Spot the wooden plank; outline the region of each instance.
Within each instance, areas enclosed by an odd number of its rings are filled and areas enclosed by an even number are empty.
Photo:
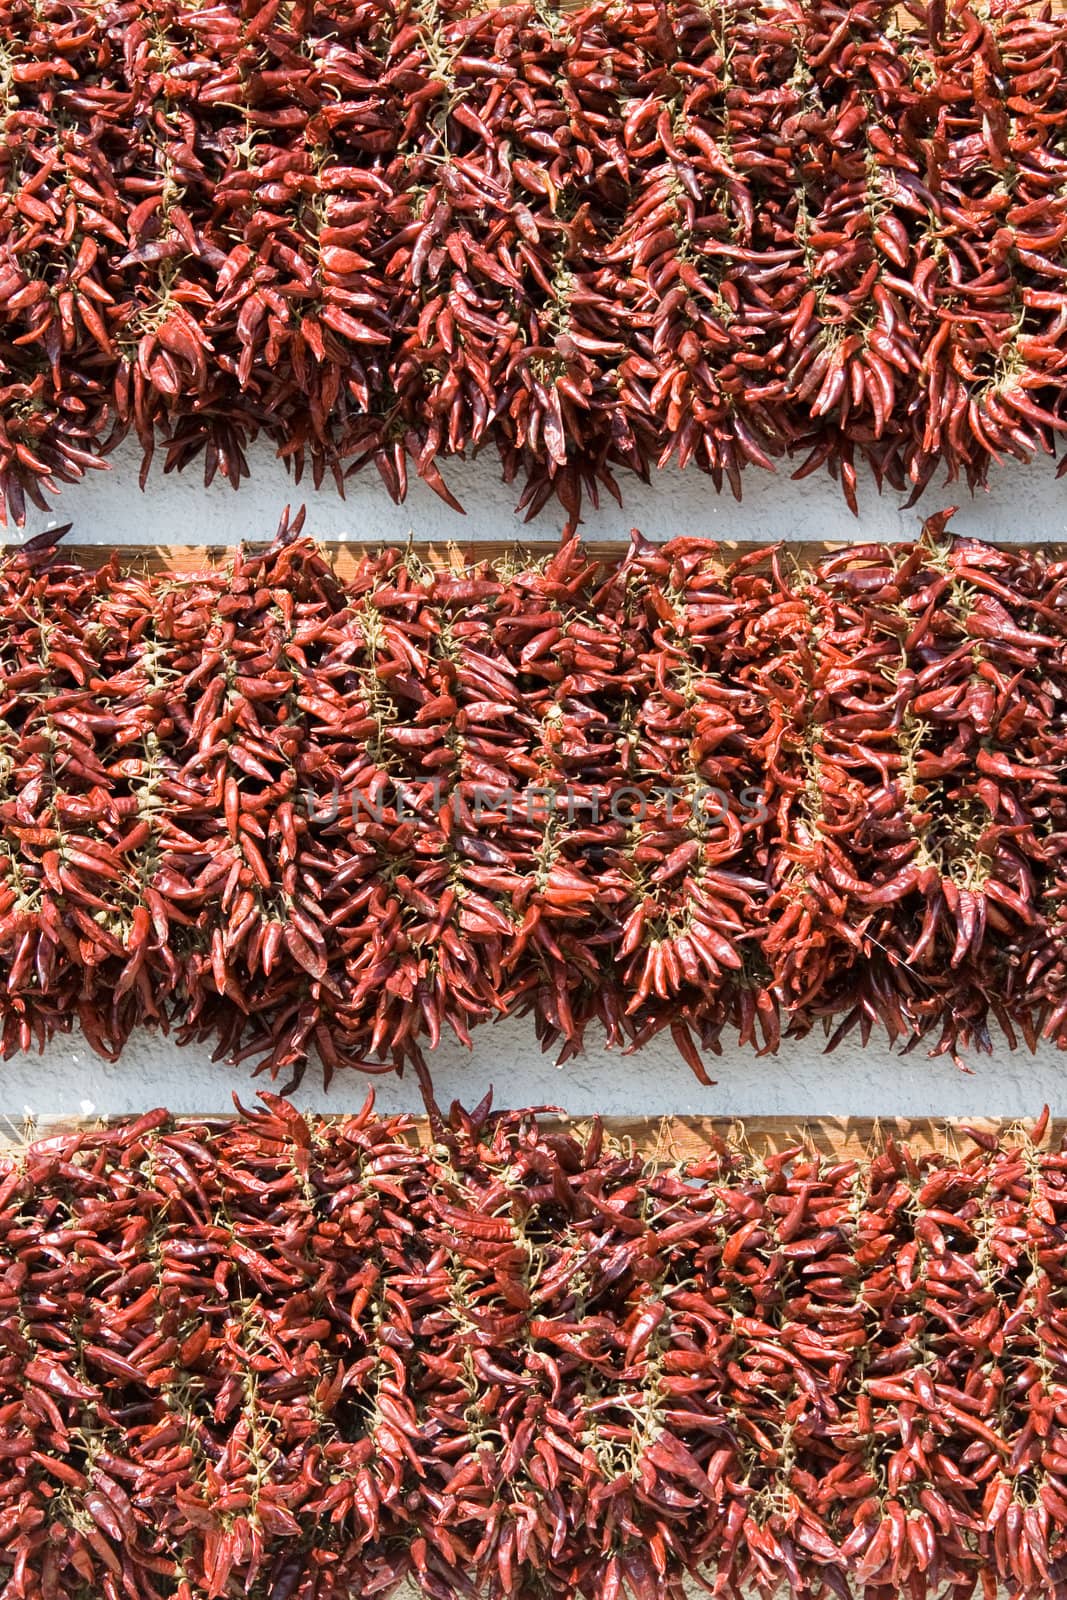
[[[654,1117],[604,1117],[603,1124],[612,1138],[631,1143],[639,1154],[660,1165],[696,1160],[709,1153],[718,1138],[747,1150],[759,1158],[797,1146],[818,1151],[835,1160],[859,1159],[881,1148],[888,1136],[919,1154],[938,1152],[962,1155],[974,1147],[967,1130],[1017,1140],[1031,1123],[1016,1119],[988,1117],[966,1120],[922,1118],[753,1117],[745,1119],[714,1116],[658,1116]],[[100,1129],[119,1119],[103,1117],[45,1116],[23,1122],[0,1116],[0,1154],[16,1154],[30,1142],[82,1130]],[[546,1128],[583,1135],[590,1129],[592,1118],[546,1114],[538,1120]],[[1044,1144],[1056,1148],[1067,1135],[1067,1118],[1051,1120]],[[412,1141],[427,1145],[433,1138],[427,1117],[411,1118]],[[234,1120],[231,1115],[208,1113],[176,1119],[187,1124],[205,1120],[218,1125]]]
[[[352,576],[362,556],[385,549],[411,549],[418,559],[435,568],[446,569],[496,559],[521,557],[536,561],[550,557],[559,549],[559,540],[517,540],[401,544],[378,541],[320,541],[320,548],[341,579]],[[90,570],[99,570],[115,553],[122,569],[150,572],[170,571],[179,574],[199,573],[227,566],[234,556],[234,547],[198,545],[167,546],[142,544],[115,546],[70,544],[61,546],[61,554]],[[789,557],[806,566],[844,545],[810,541],[788,544]],[[585,549],[590,558],[606,563],[618,561],[630,547],[630,540],[592,541]],[[767,548],[767,542],[717,541],[726,563],[754,550]],[[248,553],[259,553],[269,548],[269,542],[246,542],[243,547]],[[0,556],[14,553],[18,546],[0,546]]]
[[[1017,1119],[989,1117],[968,1119],[835,1117],[757,1117],[747,1118],[668,1116],[657,1118],[605,1118],[605,1126],[616,1139],[629,1139],[644,1156],[668,1162],[699,1159],[710,1150],[716,1137],[747,1149],[758,1158],[800,1145],[837,1160],[858,1159],[883,1147],[888,1136],[918,1153],[963,1152],[974,1147],[965,1129],[972,1129],[994,1137],[1018,1137],[1028,1124]],[[1067,1132],[1067,1118],[1050,1121],[1048,1138],[1054,1146]]]
[[[322,552],[342,580],[353,575],[362,556],[385,549],[408,549],[429,566],[444,569],[504,556],[511,558],[517,553],[534,560],[549,556],[559,549],[559,541],[472,541],[463,544],[377,541],[318,541]],[[64,544],[60,547],[61,555],[91,570],[98,570],[115,555],[123,570],[193,574],[225,568],[234,558],[235,546],[129,544],[116,546]],[[606,561],[615,560],[629,548],[629,541],[613,541],[591,547],[591,553]],[[271,541],[245,541],[241,547],[250,555],[268,550]],[[0,546],[0,557],[17,553],[18,546]]]
[[[559,547],[558,540],[516,540],[422,543],[412,540],[409,545],[376,541],[321,541],[319,546],[341,579],[350,578],[362,556],[385,548],[410,550],[431,567],[456,569],[468,563],[521,556],[535,561],[552,555]],[[112,546],[71,543],[60,545],[61,555],[93,571],[101,568],[115,555],[122,570],[144,572],[202,573],[224,567],[233,559],[234,546],[136,544]],[[788,566],[804,568],[836,553],[855,547],[860,541],[822,541],[805,540],[780,542],[781,558]],[[774,547],[773,541],[713,540],[725,565],[749,553]],[[597,540],[585,545],[586,556],[605,563],[614,562],[630,548],[630,540]],[[1033,541],[1023,545],[1002,545],[1005,550],[1036,550],[1050,560],[1067,558],[1067,542]],[[269,549],[269,541],[244,542],[243,548],[251,554]],[[0,544],[0,559],[15,554],[20,546]]]

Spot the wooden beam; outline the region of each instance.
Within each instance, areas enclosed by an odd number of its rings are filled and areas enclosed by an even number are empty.
[[[749,1151],[758,1158],[799,1146],[837,1160],[859,1159],[881,1148],[889,1136],[919,1155],[940,1152],[962,1155],[974,1147],[968,1129],[994,1137],[1018,1139],[1031,1123],[1009,1118],[977,1118],[966,1120],[922,1118],[753,1117],[747,1119],[707,1116],[604,1117],[605,1129],[614,1140],[630,1142],[641,1156],[663,1165],[699,1159],[710,1152],[717,1138]],[[14,1155],[32,1142],[82,1130],[97,1130],[124,1119],[100,1117],[45,1116],[18,1124],[12,1117],[0,1118],[0,1154]],[[590,1129],[592,1118],[545,1115],[538,1120],[546,1129],[584,1134]],[[427,1117],[411,1117],[411,1141],[426,1145],[433,1140]],[[1056,1149],[1067,1134],[1067,1118],[1050,1121],[1045,1143]],[[186,1125],[205,1120],[217,1125],[233,1120],[232,1115],[207,1113],[177,1118]]]
[[[122,570],[187,574],[210,571],[226,566],[233,558],[235,546],[134,544],[113,546],[70,543],[59,545],[60,555],[93,571],[105,565],[115,555]],[[410,547],[426,564],[443,569],[519,554],[534,560],[552,555],[559,547],[558,540],[516,540],[422,543],[412,540]],[[320,541],[320,548],[341,579],[350,578],[362,556],[385,548],[400,549],[408,547],[399,541]],[[831,555],[855,547],[856,541],[800,541],[781,541],[782,561],[790,566],[806,568]],[[752,552],[773,547],[773,541],[714,540],[724,566]],[[584,549],[590,558],[607,563],[617,561],[630,547],[629,540],[591,540]],[[1067,543],[1034,541],[1024,545],[1002,545],[1006,549],[1032,549],[1052,560],[1067,558]],[[242,546],[250,554],[269,549],[269,541],[250,541]],[[20,546],[0,544],[0,559],[16,554]]]
[[[996,1138],[1018,1137],[1028,1124],[1017,1119],[988,1117],[968,1119],[837,1117],[815,1116],[804,1118],[778,1116],[745,1118],[664,1116],[659,1118],[605,1118],[605,1126],[616,1139],[630,1139],[642,1155],[668,1162],[695,1160],[708,1153],[717,1137],[761,1157],[797,1146],[813,1149],[836,1160],[859,1159],[882,1148],[889,1137],[920,1154],[937,1152],[962,1153],[974,1147],[966,1129]],[[1055,1146],[1067,1132],[1067,1118],[1050,1122],[1047,1138]],[[573,1119],[576,1125],[587,1119]]]
[[[227,567],[234,557],[236,546],[130,544],[115,546],[75,544],[61,544],[60,556],[96,571],[116,556],[121,569],[149,572],[200,573]],[[553,554],[559,547],[559,541],[526,541],[518,540],[422,543],[412,540],[409,545],[418,557],[432,567],[444,569],[520,553],[535,560]],[[342,579],[352,576],[362,556],[385,549],[407,549],[405,541],[317,541],[325,557]],[[629,546],[629,541],[612,541],[590,547],[592,554],[606,561],[617,559]],[[268,549],[271,541],[244,541],[242,547],[247,554],[261,553]],[[0,557],[17,553],[18,546],[0,546]]]

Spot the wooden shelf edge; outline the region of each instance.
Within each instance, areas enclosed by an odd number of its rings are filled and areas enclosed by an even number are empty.
[[[115,555],[122,570],[183,574],[212,571],[229,563],[238,545],[157,545],[149,544],[109,545],[60,543],[59,555],[92,571],[102,567]],[[559,548],[559,540],[527,540],[515,539],[432,542],[410,541],[410,546],[427,565],[446,569],[510,555],[517,551],[534,560],[549,556]],[[785,561],[805,568],[833,554],[856,547],[863,541],[726,540],[708,540],[722,552],[724,564],[756,551],[779,547]],[[351,576],[362,556],[384,549],[408,549],[408,541],[317,540],[319,546],[341,579]],[[618,560],[630,547],[630,540],[589,540],[584,547],[589,558],[607,563]],[[1001,543],[1003,549],[1037,552],[1052,560],[1067,557],[1067,542],[1034,540],[1021,544]],[[248,554],[267,550],[271,541],[244,541],[241,546]],[[23,546],[0,543],[0,561],[16,555]],[[901,541],[874,541],[889,544]]]
[[[630,1141],[641,1156],[665,1165],[698,1159],[709,1152],[715,1139],[723,1139],[760,1157],[799,1146],[838,1160],[858,1160],[881,1148],[889,1136],[915,1153],[962,1155],[975,1147],[968,1129],[989,1137],[1019,1140],[1034,1119],[984,1117],[973,1119],[767,1116],[744,1118],[668,1115],[643,1117],[603,1117],[604,1128],[613,1139]],[[0,1114],[0,1155],[14,1155],[33,1142],[82,1131],[97,1130],[130,1118],[43,1116],[27,1121]],[[547,1111],[537,1120],[550,1130],[582,1133],[589,1128],[593,1118]],[[410,1117],[411,1138],[421,1144],[431,1143],[432,1135],[427,1117]],[[1044,1143],[1056,1149],[1067,1134],[1067,1117],[1051,1120]],[[176,1116],[176,1122],[187,1125],[205,1121],[216,1124],[234,1120],[229,1114],[205,1113]],[[328,1114],[331,1121],[353,1114],[351,1110]]]

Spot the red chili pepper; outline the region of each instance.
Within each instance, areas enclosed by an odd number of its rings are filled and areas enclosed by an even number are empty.
[[[0,808],[0,1019],[7,1052],[42,1043],[77,1017],[92,1046],[113,1059],[137,1026],[158,1024],[294,1080],[316,1052],[327,1079],[342,1068],[425,1067],[422,1048],[502,1013],[533,1010],[540,1039],[569,1059],[593,1030],[629,1047],[667,1031],[702,1082],[725,1031],[765,1053],[821,1025],[831,1047],[880,1023],[903,1046],[930,1039],[936,1053],[987,1047],[994,1023],[1011,1039],[1067,1041],[1065,821],[1055,717],[1063,697],[1062,564],[947,537],[941,515],[914,546],[860,546],[793,577],[773,555],[734,563],[701,540],[635,546],[621,563],[595,562],[573,540],[545,563],[437,572],[394,552],[364,559],[346,584],[293,525],[270,551],[180,579],[84,570],[59,559],[53,535],[0,567],[0,621],[12,796]]]
[[[373,462],[392,496],[403,498],[411,470],[455,508],[441,463],[493,445],[531,516],[555,496],[574,528],[584,495],[616,490],[616,472],[690,461],[740,496],[743,467],[799,458],[796,477],[826,466],[856,510],[857,458],[894,489],[922,492],[940,462],[974,486],[996,460],[1052,451],[1063,428],[1064,158],[1057,135],[1067,23],[1004,0],[993,15],[921,7],[903,32],[865,0],[856,27],[803,7],[787,24],[770,0],[726,14],[585,6],[551,18],[500,6],[480,17],[447,0],[421,25],[376,0],[354,22],[333,0],[289,10],[269,0],[251,15],[229,4],[164,17],[165,52],[153,49],[155,20],[91,12],[11,21],[0,238],[0,494],[17,521],[59,481],[78,478],[132,431],[148,464],[161,444],[168,470],[202,457],[206,479],[248,476],[247,446],[262,431],[294,470],[337,481]],[[916,156],[915,105],[952,106]],[[255,54],[255,72],[234,64],[241,50]]]
[[[974,1144],[966,1155],[929,1155],[892,1142],[860,1162],[827,1160],[798,1146],[762,1161],[721,1139],[681,1170],[643,1161],[596,1129],[585,1143],[522,1112],[438,1114],[433,1147],[418,1147],[404,1118],[309,1119],[274,1096],[236,1121],[175,1127],[163,1113],[41,1141],[0,1166],[0,1257],[8,1265],[0,1308],[0,1458],[4,1459],[0,1575],[14,1596],[36,1590],[194,1594],[269,1580],[295,1596],[310,1570],[331,1571],[339,1593],[384,1576],[451,1593],[470,1586],[504,1600],[519,1563],[535,1561],[546,1593],[571,1594],[575,1569],[605,1594],[624,1583],[653,1597],[692,1575],[734,1590],[751,1581],[812,1591],[894,1587],[921,1597],[989,1580],[1010,1595],[1052,1592],[1067,1521],[1067,1441],[1062,1436],[1060,1283],[1067,1158],[1032,1139]],[[932,1255],[930,1223],[945,1243]]]

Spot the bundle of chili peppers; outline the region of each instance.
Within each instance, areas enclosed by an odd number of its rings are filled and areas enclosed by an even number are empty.
[[[697,1074],[726,1031],[764,1052],[820,1026],[834,1043],[879,1025],[900,1045],[989,1048],[989,1026],[1067,1044],[1067,563],[946,536],[944,513],[912,545],[851,547],[801,571],[782,549],[747,554],[728,567],[718,546],[688,538],[597,561],[573,541],[545,559],[509,555],[457,570],[430,566],[414,547],[364,556],[346,582],[294,527],[265,551],[197,575],[85,569],[50,549],[27,549],[0,566],[0,1013],[7,1055],[79,1023],[95,1048],[114,1058],[135,1026],[156,1025],[297,1078],[313,1052],[326,1068],[424,1065],[421,1046],[507,1013],[533,1013],[543,1044],[575,1055],[590,1028],[627,1047],[668,1029]]]
[[[891,1142],[866,1161],[826,1159],[796,1147],[760,1160],[718,1141],[701,1160],[660,1170],[606,1139],[540,1129],[529,1113],[454,1112],[430,1149],[416,1147],[403,1123],[363,1113],[342,1123],[306,1122],[288,1103],[266,1095],[267,1109],[240,1121],[176,1125],[161,1110],[109,1129],[48,1138],[0,1165],[0,1591],[10,1600],[217,1600],[251,1594],[277,1600],[340,1600],[388,1593],[405,1577],[427,1596],[681,1598],[684,1575],[702,1575],[714,1594],[1057,1600],[1067,1594],[1067,1326],[1063,1309],[1067,1155],[1040,1150],[1043,1125],[1015,1145],[988,1140],[965,1156],[921,1157]]]
[[[992,460],[1051,450],[1065,413],[1067,177],[1067,16],[1027,0],[899,6],[895,0],[730,0],[726,3],[596,0],[569,14],[536,2],[480,7],[465,0],[228,0],[188,7],[171,0],[2,0],[0,29],[0,485],[17,519],[56,479],[74,479],[132,430],[148,462],[159,443],[169,470],[196,459],[238,483],[251,438],[265,433],[288,462],[338,480],[373,460],[394,498],[414,471],[449,501],[439,462],[494,445],[531,515],[555,493],[575,523],[583,489],[616,491],[614,469],[691,461],[739,494],[742,468],[796,457],[800,475],[828,465],[854,506],[857,461],[897,489],[922,489],[938,462],[978,483]]]

